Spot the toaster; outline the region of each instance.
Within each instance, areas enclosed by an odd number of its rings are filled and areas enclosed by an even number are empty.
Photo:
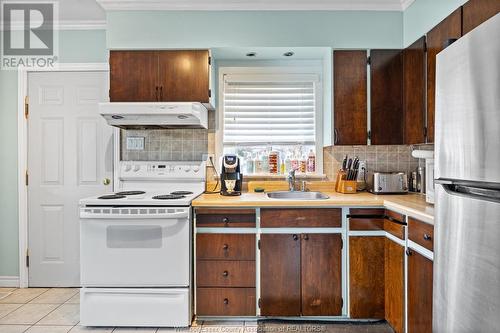
[[[408,193],[408,181],[407,174],[403,172],[369,172],[367,179],[367,187],[369,192],[376,194],[403,194]]]

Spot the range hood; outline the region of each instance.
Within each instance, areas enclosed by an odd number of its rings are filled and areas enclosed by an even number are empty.
[[[99,103],[99,112],[106,120],[109,125],[125,129],[190,128],[208,128],[208,110],[202,103],[196,102],[113,102],[109,103]]]

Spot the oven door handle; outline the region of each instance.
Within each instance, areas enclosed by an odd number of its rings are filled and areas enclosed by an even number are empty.
[[[133,219],[141,219],[145,218],[150,219],[174,219],[189,218],[189,211],[188,209],[171,213],[167,212],[163,213],[126,213],[123,211],[120,213],[106,212],[105,213],[103,209],[85,208],[80,209],[80,220],[91,219],[118,219],[122,220]]]

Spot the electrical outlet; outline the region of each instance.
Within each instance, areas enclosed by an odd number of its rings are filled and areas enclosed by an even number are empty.
[[[363,182],[365,178],[365,175],[367,171],[367,162],[365,161],[359,161],[359,171],[357,181],[359,181]]]

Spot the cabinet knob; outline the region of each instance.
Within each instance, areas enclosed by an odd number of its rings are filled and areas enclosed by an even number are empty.
[[[229,222],[229,218],[225,217],[224,217],[222,221],[223,221],[224,224],[228,224]]]
[[[334,144],[338,144],[339,140],[339,134],[337,128],[334,128]]]
[[[160,86],[160,101],[163,101],[163,86]]]
[[[304,240],[308,240],[309,238],[307,234],[306,234],[302,237],[304,237]]]
[[[292,238],[293,236],[293,240],[298,240],[298,235],[294,234],[293,234]]]
[[[230,274],[229,273],[228,271],[224,271],[222,275],[225,277],[226,277]]]
[[[107,178],[106,178],[104,179],[103,180],[103,184],[107,186],[111,184],[111,179]]]
[[[226,297],[223,301],[225,305],[228,305],[229,303],[229,301]]]
[[[424,240],[429,241],[432,239],[431,235],[427,234],[424,234],[423,237]]]
[[[155,88],[155,98],[157,102],[159,99],[158,92],[159,88],[157,85]]]
[[[223,250],[227,251],[229,249],[229,245],[228,244],[224,244],[223,246]]]
[[[409,256],[410,256],[414,253],[409,249],[410,248],[406,249],[406,255]]]

